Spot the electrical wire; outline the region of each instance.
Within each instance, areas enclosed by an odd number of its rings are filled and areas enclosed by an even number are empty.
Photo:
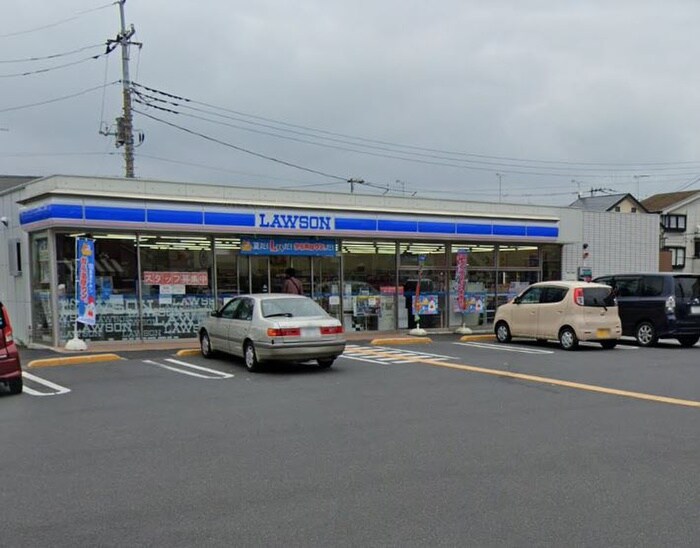
[[[161,119],[134,108],[134,112],[153,120],[182,131],[191,134],[212,142],[264,159],[311,173],[347,182],[348,178],[330,174],[320,171],[302,166],[270,156],[255,152],[221,140],[172,123]]]
[[[606,168],[627,166],[631,169],[640,167],[665,166],[675,166],[700,165],[700,161],[670,162],[633,162],[615,163],[607,162],[575,162],[559,160],[547,160],[520,158],[507,156],[497,156],[458,151],[448,151],[439,149],[402,144],[339,133],[286,122],[213,105],[169,93],[134,82],[133,85],[175,100],[204,106],[256,120],[260,120],[283,126],[305,130],[321,134],[388,146],[448,155],[513,162],[540,164],[547,164],[559,166],[597,166],[599,171],[610,171]],[[537,166],[532,169],[541,169],[546,166]],[[283,128],[273,128],[282,132]],[[449,160],[456,161],[455,157]],[[256,124],[249,121],[245,123]],[[352,145],[358,146],[359,142]],[[523,168],[527,166],[517,166]]]
[[[492,167],[480,167],[480,164],[488,164],[498,168],[504,173],[519,175],[533,175],[547,177],[571,177],[571,172],[544,172],[524,171],[516,168],[531,169],[526,166],[515,166],[499,164],[494,164],[490,162],[473,162],[462,164],[449,163],[460,160],[433,156],[437,160],[430,160],[396,155],[403,154],[399,151],[394,151],[398,154],[388,154],[322,143],[299,138],[280,135],[272,132],[258,130],[207,118],[152,104],[139,99],[137,94],[136,102],[166,113],[180,115],[224,126],[282,139],[321,147],[377,157],[392,159],[422,164],[486,172],[494,172]],[[573,176],[580,178],[597,178],[610,175],[610,173],[599,174],[578,173]],[[688,175],[687,171],[677,172],[676,175]],[[174,103],[161,100],[160,101],[170,104]],[[613,173],[620,173],[614,169]],[[654,171],[653,168],[646,171]],[[656,169],[660,171],[661,167]]]
[[[94,8],[78,12],[73,16],[45,25],[33,28],[15,32],[3,34],[0,34],[0,38],[7,38],[35,32],[55,27],[68,22],[78,19],[83,15],[104,9],[112,6],[119,2],[112,2],[95,8]]]
[[[23,77],[36,74],[45,73],[77,65],[91,60],[95,60],[108,55],[112,51],[108,51],[86,58],[72,62],[36,70],[10,74],[0,74],[0,78],[4,78]]]
[[[44,60],[48,60],[72,55],[80,52],[99,47],[104,47],[105,43],[99,43],[65,52],[43,56],[37,57],[32,57],[21,59],[4,60],[0,60],[0,64],[16,63],[27,62],[32,62]]]
[[[56,98],[34,103],[0,109],[0,113],[15,111],[49,104],[76,97],[87,94],[87,93],[114,85],[120,82],[120,79],[112,82],[90,88],[68,95],[63,96]]]

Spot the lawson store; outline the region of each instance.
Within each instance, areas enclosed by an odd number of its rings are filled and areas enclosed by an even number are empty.
[[[195,337],[198,325],[212,310],[232,296],[242,293],[280,291],[286,267],[294,267],[306,294],[343,322],[347,330],[387,331],[414,327],[413,301],[420,278],[419,308],[421,328],[456,328],[463,321],[457,305],[456,274],[459,253],[467,253],[468,269],[466,325],[488,326],[496,308],[533,281],[574,277],[584,228],[583,211],[566,208],[367,195],[260,189],[129,179],[54,176],[34,180],[0,192],[4,214],[9,220],[4,235],[8,272],[1,288],[3,301],[12,308],[17,336],[22,342],[59,346],[72,337],[76,311],[75,248],[78,237],[94,240],[96,296],[96,324],[82,329],[82,337],[89,341],[144,341]],[[642,236],[641,245],[657,246],[656,218],[640,216],[630,228]],[[639,268],[654,269],[654,264],[639,264]]]

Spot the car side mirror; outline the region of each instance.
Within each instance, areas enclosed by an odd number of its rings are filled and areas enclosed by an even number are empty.
[[[516,304],[520,304],[522,299],[521,298],[520,296],[516,296],[513,300],[514,303]]]
[[[210,314],[211,317],[220,317],[221,315],[219,311],[212,311]]]

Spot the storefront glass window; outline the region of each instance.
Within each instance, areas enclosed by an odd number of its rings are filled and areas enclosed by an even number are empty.
[[[500,245],[498,257],[499,268],[512,268],[516,267],[537,268],[540,266],[539,255],[539,250],[537,246],[518,246]]]
[[[456,243],[451,244],[450,261],[450,310],[449,323],[450,327],[457,327],[461,325],[472,328],[484,325],[491,322],[495,311],[496,293],[496,275],[495,271],[496,257],[496,246],[488,244]],[[468,264],[466,274],[465,298],[464,302],[465,312],[461,311],[458,303],[457,270],[457,257],[460,250],[466,250]]]
[[[535,270],[526,271],[518,270],[513,271],[502,271],[498,273],[497,296],[497,306],[508,302],[531,284],[539,281],[539,271]]]
[[[328,313],[342,321],[342,314],[340,284],[340,257],[312,257],[313,280],[312,289],[312,298],[322,306]]]
[[[495,245],[490,245],[461,243],[451,243],[450,263],[453,268],[457,263],[457,255],[460,249],[464,249],[468,250],[468,262],[470,268],[486,268],[495,266]]]
[[[431,242],[401,242],[399,246],[399,284],[403,291],[403,300],[401,308],[405,309],[405,325],[401,315],[399,323],[399,328],[412,328],[416,327],[415,317],[418,313],[421,328],[434,328],[443,327],[447,314],[448,271],[447,266],[446,244]],[[415,301],[416,293],[419,293],[419,303]],[[418,282],[420,276],[420,287],[418,291]]]
[[[240,238],[215,238],[216,268],[218,299],[218,305],[221,306],[231,298],[240,294],[249,292],[248,273],[248,257],[240,255]]]
[[[561,263],[561,245],[545,245],[541,247],[542,253],[542,281],[555,280],[562,280]]]
[[[203,236],[172,236],[168,235],[150,236],[140,236],[142,296],[143,338],[147,340],[152,339],[171,339],[195,337],[199,326],[215,306],[213,294],[213,274],[210,238]]]
[[[343,280],[341,294],[343,323],[346,331],[377,330],[395,330],[397,313],[396,276],[396,246],[395,242],[344,241],[342,245],[343,263]]]
[[[96,312],[95,325],[91,326],[79,324],[78,327],[81,338],[88,341],[127,340],[138,340],[140,336],[137,285],[138,287],[136,236],[128,234],[118,234],[96,233],[88,235],[84,233],[62,234],[56,234],[58,312],[59,322],[59,340],[61,344],[72,338],[74,334],[76,311],[75,293],[76,289],[75,243],[77,237],[87,237],[95,239],[95,270],[96,292],[95,306]]]
[[[51,265],[50,261],[49,238],[48,233],[31,234],[31,283],[32,301],[31,340],[36,343],[43,344],[53,344],[53,328],[50,283]]]

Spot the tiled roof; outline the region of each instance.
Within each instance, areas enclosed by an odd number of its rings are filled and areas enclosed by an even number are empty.
[[[619,194],[605,195],[586,197],[580,197],[568,207],[580,208],[591,211],[610,211],[621,202],[626,199],[629,199],[643,207],[641,203],[636,200],[630,193],[621,193]]]
[[[677,203],[682,202],[696,195],[700,197],[700,190],[693,190],[691,191],[684,191],[668,193],[657,194],[643,200],[642,203],[649,212],[657,213],[662,211]]]

